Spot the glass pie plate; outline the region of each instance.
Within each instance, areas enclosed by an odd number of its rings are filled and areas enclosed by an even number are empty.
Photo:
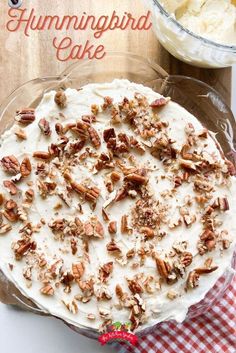
[[[161,67],[147,59],[128,53],[122,53],[112,52],[107,54],[103,60],[97,61],[86,60],[77,62],[71,66],[60,75],[35,79],[24,84],[13,92],[0,106],[0,135],[13,125],[15,113],[19,108],[29,106],[36,106],[39,102],[45,92],[54,89],[71,87],[76,89],[86,84],[94,82],[111,82],[114,78],[126,79],[145,85],[162,94],[170,97],[197,117],[205,127],[216,134],[216,139],[228,159],[230,159],[236,166],[236,124],[232,112],[218,92],[206,84],[190,77],[169,75]],[[232,260],[232,265],[218,281],[202,301],[196,304],[189,309],[188,318],[200,315],[215,304],[223,295],[232,279],[234,274],[234,269],[236,262],[236,255]],[[44,312],[31,301],[22,295],[16,287],[6,278],[4,274],[0,270],[0,300],[5,303],[15,305],[29,311],[43,315],[50,315]],[[91,338],[98,338],[99,332],[88,327],[76,327],[64,322],[76,331],[81,334]],[[158,329],[158,325],[137,332],[139,335]]]

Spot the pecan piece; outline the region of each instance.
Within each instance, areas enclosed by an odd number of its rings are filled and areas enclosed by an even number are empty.
[[[5,234],[11,230],[12,228],[13,227],[9,224],[1,224],[0,227],[0,235]]]
[[[22,140],[26,140],[27,138],[27,136],[24,130],[20,129],[19,129],[13,133],[18,137],[18,138]]]
[[[12,175],[17,175],[20,171],[20,164],[16,157],[14,155],[10,155],[10,156],[3,157],[1,161],[2,166],[5,172]]]
[[[109,243],[108,243],[106,247],[107,247],[107,251],[113,254],[113,255],[117,255],[121,254],[121,250],[117,244],[116,244],[114,240],[113,240]]]
[[[156,108],[164,106],[168,103],[170,99],[168,98],[167,98],[162,97],[158,98],[151,103],[150,106],[152,108]]]
[[[131,173],[126,176],[124,180],[129,181],[135,184],[142,185],[147,184],[147,178],[139,174],[135,173]]]
[[[49,152],[41,151],[37,151],[33,153],[33,157],[39,159],[45,160],[49,160],[51,156]]]
[[[218,268],[218,266],[212,266],[210,267],[205,267],[197,268],[196,267],[195,272],[200,275],[205,274],[206,274],[216,271]]]
[[[51,135],[51,131],[49,123],[45,118],[41,118],[38,124],[38,125],[40,129],[43,133],[44,135],[49,136]]]
[[[138,294],[143,293],[143,289],[140,284],[139,284],[137,280],[128,280],[127,278],[128,286],[130,290],[133,294]]]
[[[18,241],[17,242],[17,246],[14,250],[15,254],[15,259],[18,261],[22,259],[28,251],[33,250],[35,250],[37,246],[35,242],[34,241],[26,240],[20,240]]]
[[[200,275],[194,270],[190,272],[188,276],[186,284],[187,288],[191,289],[197,287],[199,285],[199,281]]]
[[[125,293],[123,292],[122,287],[118,284],[117,283],[115,290],[117,296],[121,301],[122,299],[123,298]]]
[[[24,109],[17,111],[17,116],[16,114],[15,120],[21,124],[27,125],[33,123],[35,119],[35,109],[31,108],[24,108]]]
[[[159,273],[162,278],[167,279],[170,273],[171,268],[170,267],[169,263],[164,260],[163,261],[160,257],[156,257],[156,263],[157,269]]]
[[[181,259],[180,261],[183,266],[186,267],[190,266],[190,263],[191,265],[193,259],[193,255],[189,252],[185,252],[181,254]]]
[[[59,90],[55,95],[54,100],[58,107],[62,109],[66,107],[67,103],[67,98],[65,93],[63,92],[65,91]]]
[[[99,278],[103,283],[107,282],[108,279],[113,270],[113,262],[109,262],[100,267],[99,272]]]
[[[20,166],[20,170],[22,177],[26,177],[30,175],[32,170],[31,163],[28,157],[25,157],[22,162]]]
[[[104,229],[102,223],[96,218],[98,217],[91,217],[90,221],[85,222],[84,225],[84,229],[85,235],[89,236],[89,237],[93,236],[93,237],[102,239],[104,236]]]
[[[141,233],[145,235],[145,239],[147,240],[148,239],[152,239],[154,236],[154,230],[152,228],[148,227],[141,227],[140,232]]]
[[[92,145],[97,149],[99,149],[101,145],[101,142],[100,137],[98,133],[93,127],[90,127],[89,126],[88,131]]]
[[[18,191],[18,189],[14,183],[10,180],[5,180],[7,181],[3,181],[3,185],[7,188],[11,195],[16,195]]]
[[[111,221],[113,222],[110,222],[108,226],[108,230],[110,234],[116,234],[117,232],[117,222],[115,221]]]
[[[83,263],[82,262],[78,262],[80,263],[72,264],[72,272],[75,280],[77,281],[81,279],[85,271],[85,268]]]
[[[104,140],[106,143],[112,138],[116,138],[116,134],[114,128],[110,128],[105,130],[104,129],[103,136]]]
[[[46,284],[45,286],[40,289],[40,292],[44,295],[48,296],[52,296],[54,295],[54,291],[53,287],[49,284]]]

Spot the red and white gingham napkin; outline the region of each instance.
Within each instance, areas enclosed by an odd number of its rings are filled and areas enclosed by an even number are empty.
[[[231,284],[227,289],[222,299],[203,315],[198,317],[186,320],[184,323],[178,324],[172,322],[168,322],[158,325],[156,331],[143,337],[139,338],[139,342],[136,347],[130,346],[127,344],[115,344],[115,346],[118,350],[118,353],[126,353],[130,352],[135,353],[218,353],[236,353],[236,275]]]

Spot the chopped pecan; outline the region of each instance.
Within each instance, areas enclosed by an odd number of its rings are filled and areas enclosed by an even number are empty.
[[[26,132],[22,129],[19,129],[14,132],[17,137],[22,140],[26,140],[27,138]]]
[[[9,224],[1,224],[0,227],[0,235],[5,234],[11,230],[12,230],[12,226]]]
[[[14,247],[14,251],[16,260],[18,261],[22,259],[28,251],[35,250],[37,246],[36,243],[36,242],[29,240],[20,240],[16,242],[16,247]]]
[[[48,296],[52,296],[54,295],[54,291],[53,287],[49,284],[46,284],[45,286],[40,289],[40,292],[44,295]]]
[[[161,97],[156,99],[150,104],[151,109],[152,108],[156,108],[164,106],[168,103],[170,99],[168,98]]]
[[[110,174],[110,177],[113,182],[114,183],[118,182],[121,178],[120,174],[118,172],[114,171]]]
[[[45,118],[41,118],[38,124],[38,125],[40,129],[43,133],[44,135],[49,136],[51,135],[51,131],[49,123]]]
[[[59,90],[60,91],[56,92],[54,99],[55,103],[59,106],[58,107],[62,109],[66,107],[67,103],[67,98],[65,93],[63,92],[65,91]]]
[[[138,292],[138,294],[143,293],[143,289],[136,279],[132,280],[127,279],[128,285],[128,286],[130,290],[133,294],[137,294]]]
[[[18,191],[18,189],[14,183],[10,180],[5,180],[7,181],[3,181],[3,185],[7,188],[11,195],[16,195]]]
[[[229,210],[229,203],[227,198],[225,197],[218,197],[211,206],[214,209],[220,209],[221,211],[225,211]]]
[[[100,267],[99,272],[99,278],[103,283],[107,282],[108,279],[113,270],[113,262],[109,262]]]
[[[194,186],[197,191],[210,192],[213,190],[213,186],[209,181],[199,178],[194,181]]]
[[[113,240],[109,243],[108,243],[106,247],[107,247],[107,251],[111,253],[112,254],[117,255],[121,254],[121,250],[117,244],[116,244],[114,240]]]
[[[75,315],[76,314],[78,313],[78,307],[75,301],[76,300],[72,300],[72,302],[65,302],[63,299],[62,302],[71,313]]]
[[[2,166],[5,172],[12,175],[17,175],[20,171],[20,164],[16,157],[14,155],[10,155],[10,156],[3,157],[1,161]]]
[[[225,160],[225,162],[227,166],[228,172],[231,176],[235,176],[236,174],[236,169],[234,165],[231,161],[227,160]]]
[[[200,275],[194,270],[190,272],[188,276],[186,284],[187,288],[191,289],[197,287],[199,285],[199,281]]]
[[[146,184],[148,180],[147,179],[146,177],[136,173],[131,173],[131,174],[126,175],[124,180],[129,181],[135,184],[142,185]]]
[[[17,221],[19,217],[16,211],[12,209],[7,209],[3,211],[3,214],[6,219],[11,222],[15,222]]]
[[[110,222],[108,226],[108,230],[110,234],[116,234],[117,232],[117,222],[115,221],[111,221],[113,222]]]
[[[110,128],[105,130],[104,129],[103,136],[104,140],[106,143],[112,138],[116,138],[116,134],[114,128]]]
[[[24,109],[17,111],[17,116],[16,114],[15,120],[21,124],[28,125],[26,124],[31,124],[35,119],[35,109],[31,108],[24,108]]]
[[[123,215],[121,219],[121,233],[125,233],[132,234],[132,229],[129,227],[128,222],[128,217],[127,215]]]
[[[85,271],[85,268],[83,263],[81,262],[79,262],[75,264],[72,264],[72,272],[75,280],[77,281],[81,279]]]
[[[72,189],[81,195],[84,196],[85,199],[93,203],[97,203],[96,202],[100,194],[100,190],[98,188],[94,187],[88,188],[80,184],[79,184],[72,180],[68,180],[71,184]],[[65,173],[64,176],[65,178]]]
[[[93,236],[93,237],[102,239],[104,236],[104,229],[102,224],[98,219],[97,217],[91,217],[90,221],[85,222],[84,225],[84,229],[85,235],[90,237]]]
[[[140,233],[141,233],[145,235],[145,239],[147,240],[148,239],[152,239],[154,236],[154,230],[152,228],[148,227],[141,227],[140,229]]]
[[[33,157],[39,159],[45,160],[49,160],[51,157],[51,156],[49,152],[41,151],[37,151],[33,153]]]
[[[129,259],[134,258],[136,252],[134,248],[130,249],[126,254],[126,257]]]
[[[193,160],[193,154],[191,153],[189,153],[190,146],[187,144],[183,145],[183,146],[181,150],[181,155],[184,160]]]
[[[89,127],[88,130],[88,131],[92,145],[97,149],[99,149],[101,145],[101,141],[100,137],[98,133],[93,127]]]
[[[82,121],[83,121],[89,124],[90,125],[94,122],[96,122],[96,116],[92,114],[90,115],[83,115],[82,117]]]
[[[31,163],[28,157],[25,157],[22,162],[20,166],[20,170],[22,177],[26,177],[30,175],[32,170]]]
[[[190,266],[190,263],[191,265],[193,259],[193,255],[189,252],[184,252],[181,254],[181,258],[180,261],[183,266],[186,267]]]
[[[121,301],[124,297],[124,293],[125,294],[122,289],[122,288],[118,283],[115,288],[115,291],[117,296]]]

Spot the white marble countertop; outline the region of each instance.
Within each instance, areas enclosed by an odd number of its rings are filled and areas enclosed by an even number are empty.
[[[7,353],[13,353],[17,351],[19,353],[81,353],[97,353],[101,352],[105,353],[114,352],[114,349],[107,347],[102,347],[95,341],[90,340],[79,335],[68,328],[64,324],[58,320],[39,316],[29,313],[14,309],[10,307],[0,304],[0,339],[2,352]],[[233,69],[232,109],[236,117],[236,65]]]

